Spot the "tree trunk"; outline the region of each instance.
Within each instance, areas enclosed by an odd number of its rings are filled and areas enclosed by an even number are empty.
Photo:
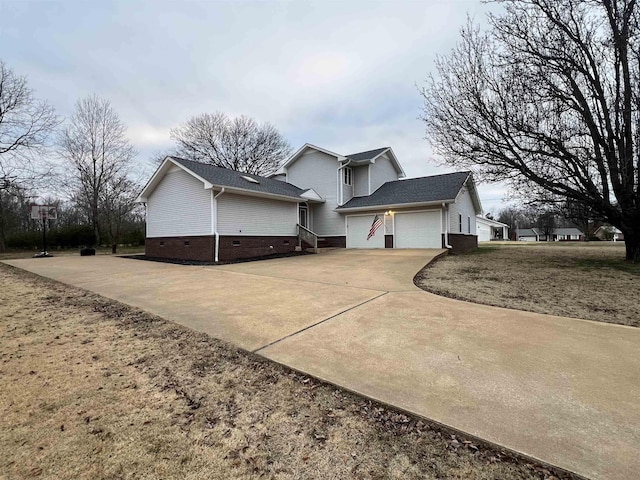
[[[626,250],[626,260],[632,263],[640,263],[640,231],[623,231]]]
[[[116,254],[117,252],[117,245],[118,244],[114,243],[112,245],[112,254]]]

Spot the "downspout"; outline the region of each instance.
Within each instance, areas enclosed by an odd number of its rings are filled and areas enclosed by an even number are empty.
[[[450,224],[449,211],[448,204],[442,203],[443,210],[442,210],[445,215],[445,223],[444,240],[444,244],[445,248],[449,249],[453,249],[451,245],[449,245],[448,238],[448,233],[450,229]]]
[[[351,159],[347,159],[347,162],[340,166],[337,170],[337,177],[338,183],[337,181],[338,191],[338,204],[339,206],[343,205],[343,192],[342,183],[340,175],[340,170],[341,170],[349,165],[351,161]],[[353,183],[353,177],[352,179],[352,185]]]
[[[224,193],[226,187],[222,187],[220,191],[217,195],[214,195],[213,189],[212,187],[211,194],[212,224],[212,228],[214,235],[215,239],[214,256],[214,261],[217,263],[219,260],[219,234],[217,228],[217,203],[216,201],[219,196]]]

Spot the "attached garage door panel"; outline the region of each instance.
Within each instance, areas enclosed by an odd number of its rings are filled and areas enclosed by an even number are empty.
[[[384,225],[380,226],[372,237],[367,241],[367,237],[375,217],[375,213],[370,215],[352,216],[347,216],[347,248],[385,248],[385,229]]]
[[[395,248],[441,248],[442,244],[441,235],[441,215],[440,211],[435,211],[431,212],[399,213],[395,214]]]

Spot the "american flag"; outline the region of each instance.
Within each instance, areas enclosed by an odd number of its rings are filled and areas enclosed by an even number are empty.
[[[376,231],[379,227],[383,226],[383,222],[377,214],[376,214],[373,222],[370,229],[367,239],[368,240],[374,235]]]

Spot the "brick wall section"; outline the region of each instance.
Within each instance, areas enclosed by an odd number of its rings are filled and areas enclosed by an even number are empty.
[[[145,238],[145,255],[151,257],[168,258],[184,260],[213,261],[214,257],[214,236],[191,236],[187,237],[175,237]],[[184,244],[188,241],[188,245]]]
[[[274,254],[294,252],[298,240],[296,236],[278,236],[274,237],[260,236],[221,236],[219,240],[219,261],[230,261],[241,258],[250,258]]]
[[[451,253],[455,254],[464,253],[476,249],[478,246],[478,237],[474,235],[455,234],[449,233],[448,238],[449,245],[452,245]],[[443,237],[443,243],[444,241],[444,234]]]
[[[332,237],[325,237],[319,236],[318,241],[318,248],[327,248],[329,247],[334,248],[346,248],[346,236]]]
[[[393,235],[385,235],[385,248],[393,248],[393,243],[394,240]]]

